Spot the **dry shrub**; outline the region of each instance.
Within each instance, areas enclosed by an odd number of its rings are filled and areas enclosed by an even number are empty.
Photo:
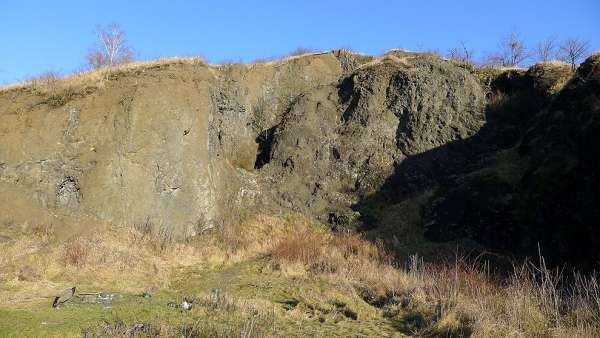
[[[500,91],[496,90],[496,91],[488,93],[487,97],[488,101],[488,105],[493,109],[498,109],[502,107],[508,103],[510,99],[510,96]]]
[[[317,227],[305,226],[283,235],[270,252],[271,259],[279,265],[286,265],[286,263],[298,263],[305,266],[307,272],[315,274],[324,274],[328,275],[337,282],[348,283],[378,295],[383,295],[396,292],[406,285],[406,277],[391,265],[392,257],[385,251],[381,245],[371,243],[359,234],[339,234],[333,235]]]
[[[30,81],[33,88],[37,91],[44,93],[54,93],[57,91],[59,83],[60,83],[61,77],[58,73],[54,72],[46,72],[31,80]]]
[[[370,260],[376,261],[380,263],[387,263],[392,260],[392,256],[388,253],[380,242],[373,243],[367,240],[360,234],[355,233],[353,234],[339,234],[333,237],[332,245],[342,252],[345,259],[353,256],[360,257]]]
[[[322,256],[321,253],[322,249],[327,249],[326,246],[329,239],[323,234],[308,228],[307,228],[289,233],[278,241],[272,251],[272,255],[278,259],[293,262],[300,262],[304,264],[310,264],[314,263]]]
[[[257,215],[245,214],[238,217],[244,220],[239,223],[231,224],[222,224],[212,228],[203,235],[190,242],[190,244],[203,248],[206,255],[217,255],[230,262],[238,262],[242,260],[264,255],[269,253],[276,244],[279,243],[278,239],[296,231],[310,226],[310,221],[303,217],[294,215],[289,216],[285,219],[262,215]]]
[[[72,82],[62,77],[58,73],[52,72],[47,72],[29,80],[18,87],[30,88],[28,89],[34,93],[45,97],[47,99],[43,102],[53,107],[59,107],[65,104],[79,94],[78,90],[72,86]]]
[[[83,265],[86,261],[90,252],[90,243],[82,238],[77,238],[65,244],[63,256],[65,264],[79,266]]]
[[[421,301],[435,306],[432,327],[436,327],[454,317],[464,318],[463,322],[467,322],[474,336],[487,337],[496,337],[513,336],[519,337],[542,336],[554,337],[569,336],[594,336],[599,334],[600,306],[597,279],[593,276],[583,277],[576,273],[574,278],[566,278],[561,270],[551,270],[546,267],[542,260],[540,264],[525,263],[515,267],[513,275],[506,279],[492,276],[481,266],[471,262],[459,261],[454,264],[424,264],[417,273],[423,283],[416,294],[420,293]]]

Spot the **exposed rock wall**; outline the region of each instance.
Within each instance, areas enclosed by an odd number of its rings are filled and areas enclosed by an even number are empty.
[[[235,219],[241,208],[250,208],[255,198],[260,195],[254,167],[258,145],[254,142],[262,129],[274,124],[282,106],[299,88],[281,88],[277,85],[301,74],[305,87],[336,81],[341,73],[339,61],[332,53],[249,67],[240,65],[208,66],[202,63],[174,62],[109,72],[99,81],[90,76],[89,83],[70,84],[68,79],[51,87],[28,86],[2,91],[0,97],[0,216],[2,224],[25,224],[29,226],[52,223],[59,229],[93,227],[96,222],[148,228],[178,236],[188,235],[217,223]]]
[[[473,70],[429,54],[392,51],[376,58],[339,50],[250,65],[231,64],[211,66],[192,60],[153,63],[86,75],[90,80],[74,82],[67,79],[51,86],[30,85],[0,91],[0,226],[53,224],[59,229],[85,228],[107,223],[153,229],[172,236],[188,236],[216,225],[234,222],[252,212],[271,213],[301,212],[338,228],[360,228],[400,235],[400,229],[419,228],[432,240],[448,241],[467,237],[493,248],[530,253],[539,239],[560,249],[559,257],[583,242],[577,257],[588,255],[598,248],[587,239],[597,236],[598,204],[597,177],[598,55],[587,60],[572,79],[569,66],[554,63],[538,64],[527,70]]]
[[[537,64],[521,74],[513,74],[511,79],[501,76],[496,79],[495,88],[503,99],[488,109],[489,118],[487,135],[479,139],[484,151],[480,152],[480,161],[458,175],[439,180],[438,190],[424,211],[426,234],[433,239],[444,241],[467,237],[473,238],[489,248],[527,255],[536,255],[539,249],[551,263],[567,261],[575,265],[595,269],[600,256],[600,246],[596,239],[600,233],[600,185],[598,153],[600,146],[600,57],[596,55],[586,60],[573,75],[565,64]],[[474,144],[464,144],[466,148],[473,148]]]
[[[40,101],[45,97],[32,93],[18,93],[25,98],[26,103],[10,103],[10,93],[3,94],[0,142],[0,162],[4,163],[1,177],[2,215],[5,220],[35,224],[39,222],[63,222],[53,219],[55,215],[64,215],[75,223],[80,216],[87,215],[110,223],[133,225],[149,222],[157,227],[171,227],[176,231],[183,231],[183,226],[194,224],[205,217],[212,217],[216,182],[211,181],[208,142],[208,86],[197,86],[194,81],[211,81],[213,76],[207,68],[167,71],[158,78],[148,74],[120,78],[91,93],[56,107]],[[18,194],[33,207],[47,209],[49,219],[30,218],[14,219],[13,208],[28,209],[28,204],[13,205],[12,198]]]
[[[394,168],[408,156],[425,151],[454,140],[465,138],[477,132],[484,122],[483,110],[485,101],[483,92],[474,78],[467,72],[435,57],[424,55],[409,55],[401,59],[386,57],[364,65],[336,84],[316,89],[296,100],[275,130],[266,170],[270,176],[277,178],[275,185],[276,199],[286,208],[314,215],[327,222],[342,226],[357,225],[358,214],[349,208],[364,197],[377,191],[394,172]]]

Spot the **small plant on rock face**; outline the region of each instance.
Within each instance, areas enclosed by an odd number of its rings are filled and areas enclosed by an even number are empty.
[[[57,91],[59,80],[60,82],[61,78],[59,74],[55,72],[46,72],[31,80],[32,87],[38,91],[48,93],[54,93]]]

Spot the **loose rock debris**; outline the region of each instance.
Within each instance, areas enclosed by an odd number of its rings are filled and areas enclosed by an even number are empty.
[[[66,290],[60,295],[55,298],[52,305],[53,308],[57,308],[64,304],[68,302],[76,301],[82,304],[110,304],[122,296],[116,293],[98,292],[94,292],[76,293],[76,287],[73,287]]]
[[[72,299],[75,294],[76,290],[76,286],[66,290],[60,295],[56,297],[55,298],[52,305],[53,308],[57,308],[71,299]]]

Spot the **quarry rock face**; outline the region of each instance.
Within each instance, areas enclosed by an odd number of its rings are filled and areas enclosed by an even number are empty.
[[[310,54],[265,63],[209,65],[194,59],[161,61],[90,73],[48,84],[33,84],[0,90],[0,226],[32,226],[47,224],[70,231],[108,224],[148,229],[173,237],[185,237],[259,213],[285,214],[299,211],[335,228],[392,231],[408,227],[421,228],[430,239],[443,241],[466,237],[492,247],[516,251],[532,247],[525,234],[547,221],[549,209],[562,210],[564,224],[572,221],[567,210],[581,210],[577,233],[588,235],[597,216],[592,205],[598,201],[596,168],[592,144],[597,144],[598,76],[597,55],[584,63],[572,79],[568,65],[542,63],[527,70],[508,70],[482,78],[477,72],[430,54],[392,51],[376,58],[341,50]],[[582,196],[562,185],[547,182],[569,182],[571,187],[587,186]],[[549,243],[556,240],[560,225],[550,227]],[[551,206],[564,193],[563,210]],[[531,205],[551,195],[538,210]],[[573,238],[565,247],[580,241]]]
[[[275,199],[284,207],[315,216],[334,225],[352,226],[358,215],[349,207],[367,195],[375,193],[393,173],[395,167],[407,157],[455,140],[470,137],[484,124],[484,94],[475,79],[466,71],[434,57],[425,55],[405,55],[401,58],[390,54],[381,59],[363,65],[353,73],[334,84],[311,91],[297,99],[272,132],[267,165],[262,169],[269,177],[274,177]]]
[[[151,227],[186,235],[221,222],[234,221],[237,214],[259,206],[273,212],[296,211],[346,224],[344,213],[352,213],[349,207],[361,196],[375,191],[405,157],[475,133],[483,123],[483,94],[475,80],[468,72],[432,56],[392,52],[378,60],[342,51],[336,51],[262,64],[209,66],[199,63],[174,63],[114,72],[99,81],[53,89],[29,87],[3,92],[1,101],[2,113],[0,158],[4,222],[33,223],[39,222],[78,223],[84,217],[122,225]]]
[[[270,66],[261,64],[253,68],[232,66],[210,67],[200,62],[163,64],[102,74],[101,78],[80,83],[61,83],[56,86],[33,86],[3,92],[0,99],[0,217],[3,224],[22,224],[29,226],[52,224],[58,228],[91,227],[104,223],[145,228],[182,237],[229,219],[258,194],[254,165],[257,147],[254,123],[270,123],[279,112],[279,97],[291,94],[281,92],[276,85],[298,74],[287,70],[292,66],[307,72],[304,81],[315,84],[336,80],[341,71],[338,60],[328,54],[314,59],[299,60],[295,63]],[[269,100],[263,114],[271,114],[255,121],[256,99]]]
[[[545,64],[533,66],[521,76],[515,77],[499,89],[505,99],[497,106],[488,109],[488,130],[480,131],[478,143],[483,144],[477,164],[441,181],[437,192],[423,211],[426,235],[434,239],[444,241],[467,237],[473,238],[490,248],[534,256],[539,249],[548,260],[555,262],[567,262],[593,269],[600,256],[600,246],[597,241],[600,229],[600,187],[598,173],[600,169],[598,158],[600,146],[600,56],[594,55],[586,60],[566,82],[567,65]],[[468,148],[476,148],[472,141],[462,146]],[[511,140],[507,135],[514,135]]]
[[[5,222],[25,222],[34,225],[40,222],[51,222],[60,227],[61,223],[79,223],[83,217],[119,224],[133,225],[147,223],[176,228],[196,222],[212,215],[215,183],[212,179],[208,143],[208,89],[194,86],[192,80],[207,81],[212,75],[205,69],[181,72],[177,80],[167,77],[157,80],[145,77],[119,79],[92,93],[71,100],[63,105],[55,105],[41,101],[44,97],[33,93],[23,93],[16,96],[7,95],[3,97],[0,157],[3,164],[1,179],[2,214]],[[180,87],[175,83],[187,83]]]

